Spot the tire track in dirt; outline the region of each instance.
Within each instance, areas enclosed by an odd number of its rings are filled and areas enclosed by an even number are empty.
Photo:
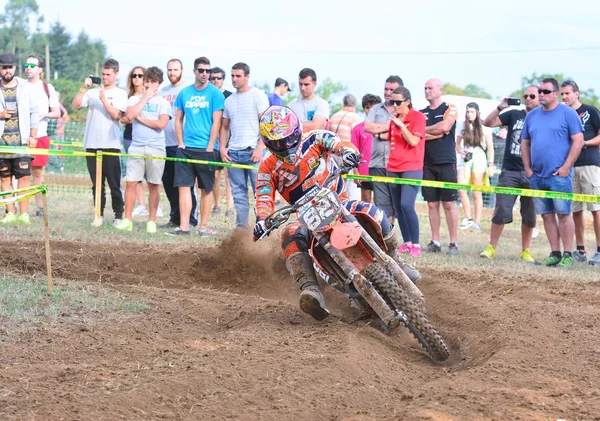
[[[287,274],[276,240],[259,245],[231,238],[217,248],[93,244],[61,241],[52,241],[55,277],[109,285],[131,296],[152,301],[152,312],[117,323],[99,324],[85,332],[74,326],[64,326],[61,330],[39,327],[7,344],[0,342],[0,385],[11,392],[7,397],[0,393],[0,405],[11,420],[34,412],[41,419],[78,418],[110,419],[121,416],[129,419],[168,418],[181,419],[239,417],[250,419],[312,419],[345,420],[413,419],[417,420],[600,419],[600,346],[596,338],[600,332],[600,293],[597,283],[565,282],[532,276],[506,278],[505,274],[474,270],[439,270],[424,267],[420,286],[426,297],[427,313],[454,350],[450,363],[433,365],[407,331],[389,337],[363,324],[349,325],[334,317],[323,323],[314,322],[297,310],[297,289]],[[43,244],[26,240],[12,241],[0,240],[0,247],[14,251],[0,254],[0,263],[5,271],[30,275],[45,271]],[[326,288],[327,303],[334,313],[349,317],[345,298]],[[33,389],[44,408],[29,399]]]

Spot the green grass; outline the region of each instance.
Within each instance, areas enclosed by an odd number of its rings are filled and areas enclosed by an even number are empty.
[[[92,314],[107,315],[118,313],[134,313],[148,310],[151,306],[144,301],[132,300],[126,298],[119,293],[105,290],[95,291],[85,288],[77,288],[55,287],[52,296],[48,296],[46,285],[25,279],[2,277],[0,281],[0,320],[9,321],[15,323],[27,323],[50,322],[55,321],[60,318],[67,320],[77,318],[89,318]]]
[[[81,175],[76,183],[73,175],[72,179],[68,186],[64,181],[56,179],[57,184],[51,184],[48,195],[51,238],[81,242],[109,244],[134,244],[153,245],[184,244],[217,247],[222,239],[230,235],[234,228],[234,220],[221,216],[209,218],[208,227],[218,231],[219,236],[210,238],[193,235],[186,237],[172,237],[163,234],[166,229],[159,229],[157,234],[145,234],[145,223],[148,217],[135,217],[133,232],[122,232],[113,228],[109,193],[107,199],[106,224],[99,228],[90,227],[94,214],[92,197],[89,180]],[[439,255],[424,255],[415,261],[416,265],[465,270],[474,269],[504,271],[510,274],[522,274],[526,276],[541,274],[545,276],[568,279],[584,279],[595,280],[600,277],[600,267],[578,264],[569,269],[546,268],[525,264],[519,260],[520,246],[520,215],[515,211],[514,223],[506,225],[497,250],[497,257],[491,261],[478,256],[488,243],[493,209],[485,207],[481,224],[483,231],[478,233],[471,230],[459,231],[458,244],[461,252],[457,258],[450,258],[443,253]],[[0,237],[38,239],[43,245],[43,222],[41,218],[32,217],[32,223],[28,226],[18,225],[0,226]],[[539,237],[533,239],[530,249],[534,257],[540,260],[547,256],[550,251],[540,218],[538,218]],[[426,206],[420,202],[417,206],[420,221],[421,243],[424,248],[431,238]],[[586,230],[586,248],[590,251],[595,250],[593,229],[589,226]],[[442,211],[441,233],[443,246],[448,247],[448,232],[444,216]],[[166,214],[169,209],[169,203],[163,193],[160,205]],[[274,233],[267,241],[278,241],[280,233]],[[168,216],[156,220],[159,225],[168,221]],[[35,202],[31,199],[30,204],[31,214],[35,208]],[[459,222],[463,217],[463,211],[459,208]],[[250,211],[250,218],[252,222],[254,212]],[[225,203],[221,202],[221,208],[225,210]]]

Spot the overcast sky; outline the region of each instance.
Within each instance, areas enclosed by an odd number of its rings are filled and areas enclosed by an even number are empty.
[[[521,77],[537,72],[563,73],[574,78],[582,89],[594,88],[600,94],[600,1],[530,0],[468,1],[464,0],[416,2],[392,1],[323,0],[319,2],[268,0],[257,2],[234,0],[220,1],[202,0],[158,1],[104,0],[95,2],[67,0],[37,0],[47,25],[57,19],[75,35],[83,29],[93,38],[101,38],[106,42],[109,54],[121,63],[121,78],[135,65],[156,65],[166,70],[166,61],[175,56],[184,62],[184,77],[191,82],[193,61],[196,57],[207,56],[213,65],[228,71],[227,83],[230,87],[229,71],[233,62],[244,61],[251,67],[251,81],[273,83],[276,77],[283,77],[296,86],[298,71],[304,67],[314,68],[320,81],[328,77],[348,85],[348,91],[359,97],[366,93],[382,95],[384,79],[393,73],[401,76],[415,98],[422,97],[424,83],[431,76],[463,87],[469,83],[478,84],[495,97],[505,95],[520,87]]]

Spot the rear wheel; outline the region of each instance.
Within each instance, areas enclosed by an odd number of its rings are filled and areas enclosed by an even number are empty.
[[[449,356],[449,351],[447,346],[439,333],[431,323],[420,308],[398,285],[387,271],[379,263],[372,263],[367,267],[365,276],[392,309],[402,312],[407,317],[403,321],[412,334],[434,360],[439,361],[445,361]]]

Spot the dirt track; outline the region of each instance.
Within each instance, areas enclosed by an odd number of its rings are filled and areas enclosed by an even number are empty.
[[[319,324],[300,312],[296,304],[297,292],[284,267],[275,243],[260,247],[227,240],[219,249],[159,248],[138,245],[116,246],[54,241],[52,245],[55,277],[90,284],[100,282],[133,298],[148,300],[153,308],[143,313],[89,324],[40,325],[3,331],[0,320],[0,419],[143,419],[354,420],[600,420],[600,289],[598,283],[561,282],[532,278],[508,279],[501,273],[437,271],[425,268],[420,287],[427,298],[428,314],[454,350],[450,363],[434,365],[406,331],[388,337],[363,324],[348,325],[345,321],[352,315],[343,298],[327,289],[328,305],[336,316]],[[0,249],[13,251],[0,254],[0,266],[13,273],[44,273],[43,243],[0,240]]]

